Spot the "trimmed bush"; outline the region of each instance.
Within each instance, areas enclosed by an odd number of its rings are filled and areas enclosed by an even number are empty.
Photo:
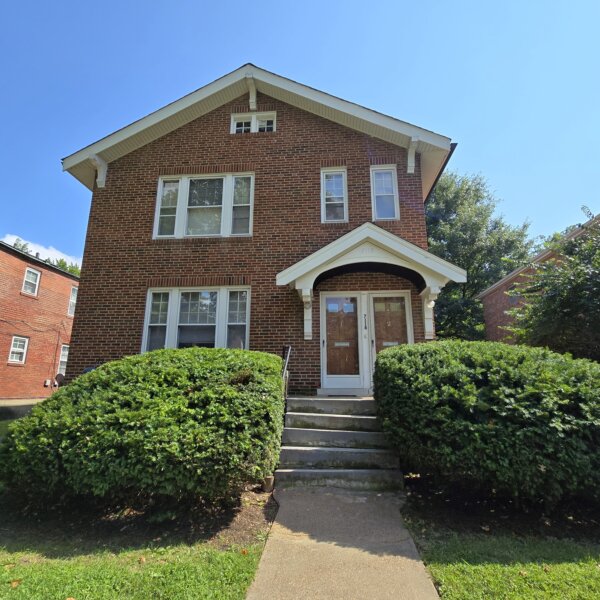
[[[600,364],[585,360],[578,360],[543,349],[488,342],[443,341],[423,344],[401,346],[383,351],[377,357],[375,373],[375,396],[383,428],[399,452],[405,467],[433,474],[445,482],[459,483],[480,493],[494,493],[533,502],[542,500],[550,506],[565,497],[579,495],[600,496]]]
[[[30,415],[16,422],[0,446],[0,476],[11,489],[33,500],[62,499],[79,496],[93,496],[109,502],[144,503],[151,499],[202,499],[212,502],[233,496],[246,483],[257,481],[274,471],[279,455],[284,407],[280,357],[268,354],[238,350],[190,348],[178,350],[160,350],[108,363],[82,376],[33,409]]]

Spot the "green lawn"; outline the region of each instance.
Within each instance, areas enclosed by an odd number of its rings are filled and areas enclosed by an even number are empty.
[[[500,509],[467,504],[445,508],[443,504],[453,502],[441,496],[434,500],[420,496],[409,500],[403,514],[443,600],[588,600],[600,597],[600,540],[597,517],[579,519],[567,513],[556,515],[549,519],[539,515],[521,515]]]
[[[75,508],[72,513],[51,516],[22,513],[0,493],[0,599],[47,600],[108,600],[125,599],[130,600],[243,599],[256,571],[270,522],[274,516],[275,504],[264,494],[247,492],[237,507],[208,514],[200,509],[164,523],[154,523],[144,515],[130,511],[100,514]]]

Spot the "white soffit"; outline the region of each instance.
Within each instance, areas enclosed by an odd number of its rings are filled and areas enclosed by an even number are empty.
[[[68,171],[88,188],[93,189],[95,173],[95,168],[90,159],[94,154],[109,163],[173,131],[199,117],[247,93],[249,89],[247,78],[252,77],[257,90],[269,96],[350,128],[407,149],[412,140],[416,142],[416,150],[421,156],[423,198],[427,196],[451,150],[451,139],[446,137],[290,80],[247,63],[238,69],[131,124],[72,154],[63,159],[63,170]]]
[[[466,282],[466,271],[371,223],[365,223],[357,228],[313,253],[278,274],[276,278],[276,284],[280,286],[293,284],[298,287],[305,276],[309,275],[310,280],[312,276],[338,266],[339,258],[345,256],[351,257],[352,250],[369,243],[378,246],[388,253],[401,259],[403,264],[417,272],[430,274],[446,281]],[[350,262],[358,262],[352,257]],[[366,261],[370,260],[365,256]]]

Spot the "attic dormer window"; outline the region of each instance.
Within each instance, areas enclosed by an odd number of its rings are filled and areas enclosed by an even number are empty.
[[[259,113],[237,114],[232,115],[231,120],[231,134],[237,134],[263,132],[274,132],[276,129],[276,113],[272,112],[273,113]]]

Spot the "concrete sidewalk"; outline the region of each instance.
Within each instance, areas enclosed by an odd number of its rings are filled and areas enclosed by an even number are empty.
[[[266,544],[256,577],[247,595],[248,600],[309,600],[325,599],[330,600],[437,600],[438,596],[434,586],[400,517],[400,499],[395,493],[362,492],[328,488],[288,488],[275,491],[275,497],[280,507]]]

